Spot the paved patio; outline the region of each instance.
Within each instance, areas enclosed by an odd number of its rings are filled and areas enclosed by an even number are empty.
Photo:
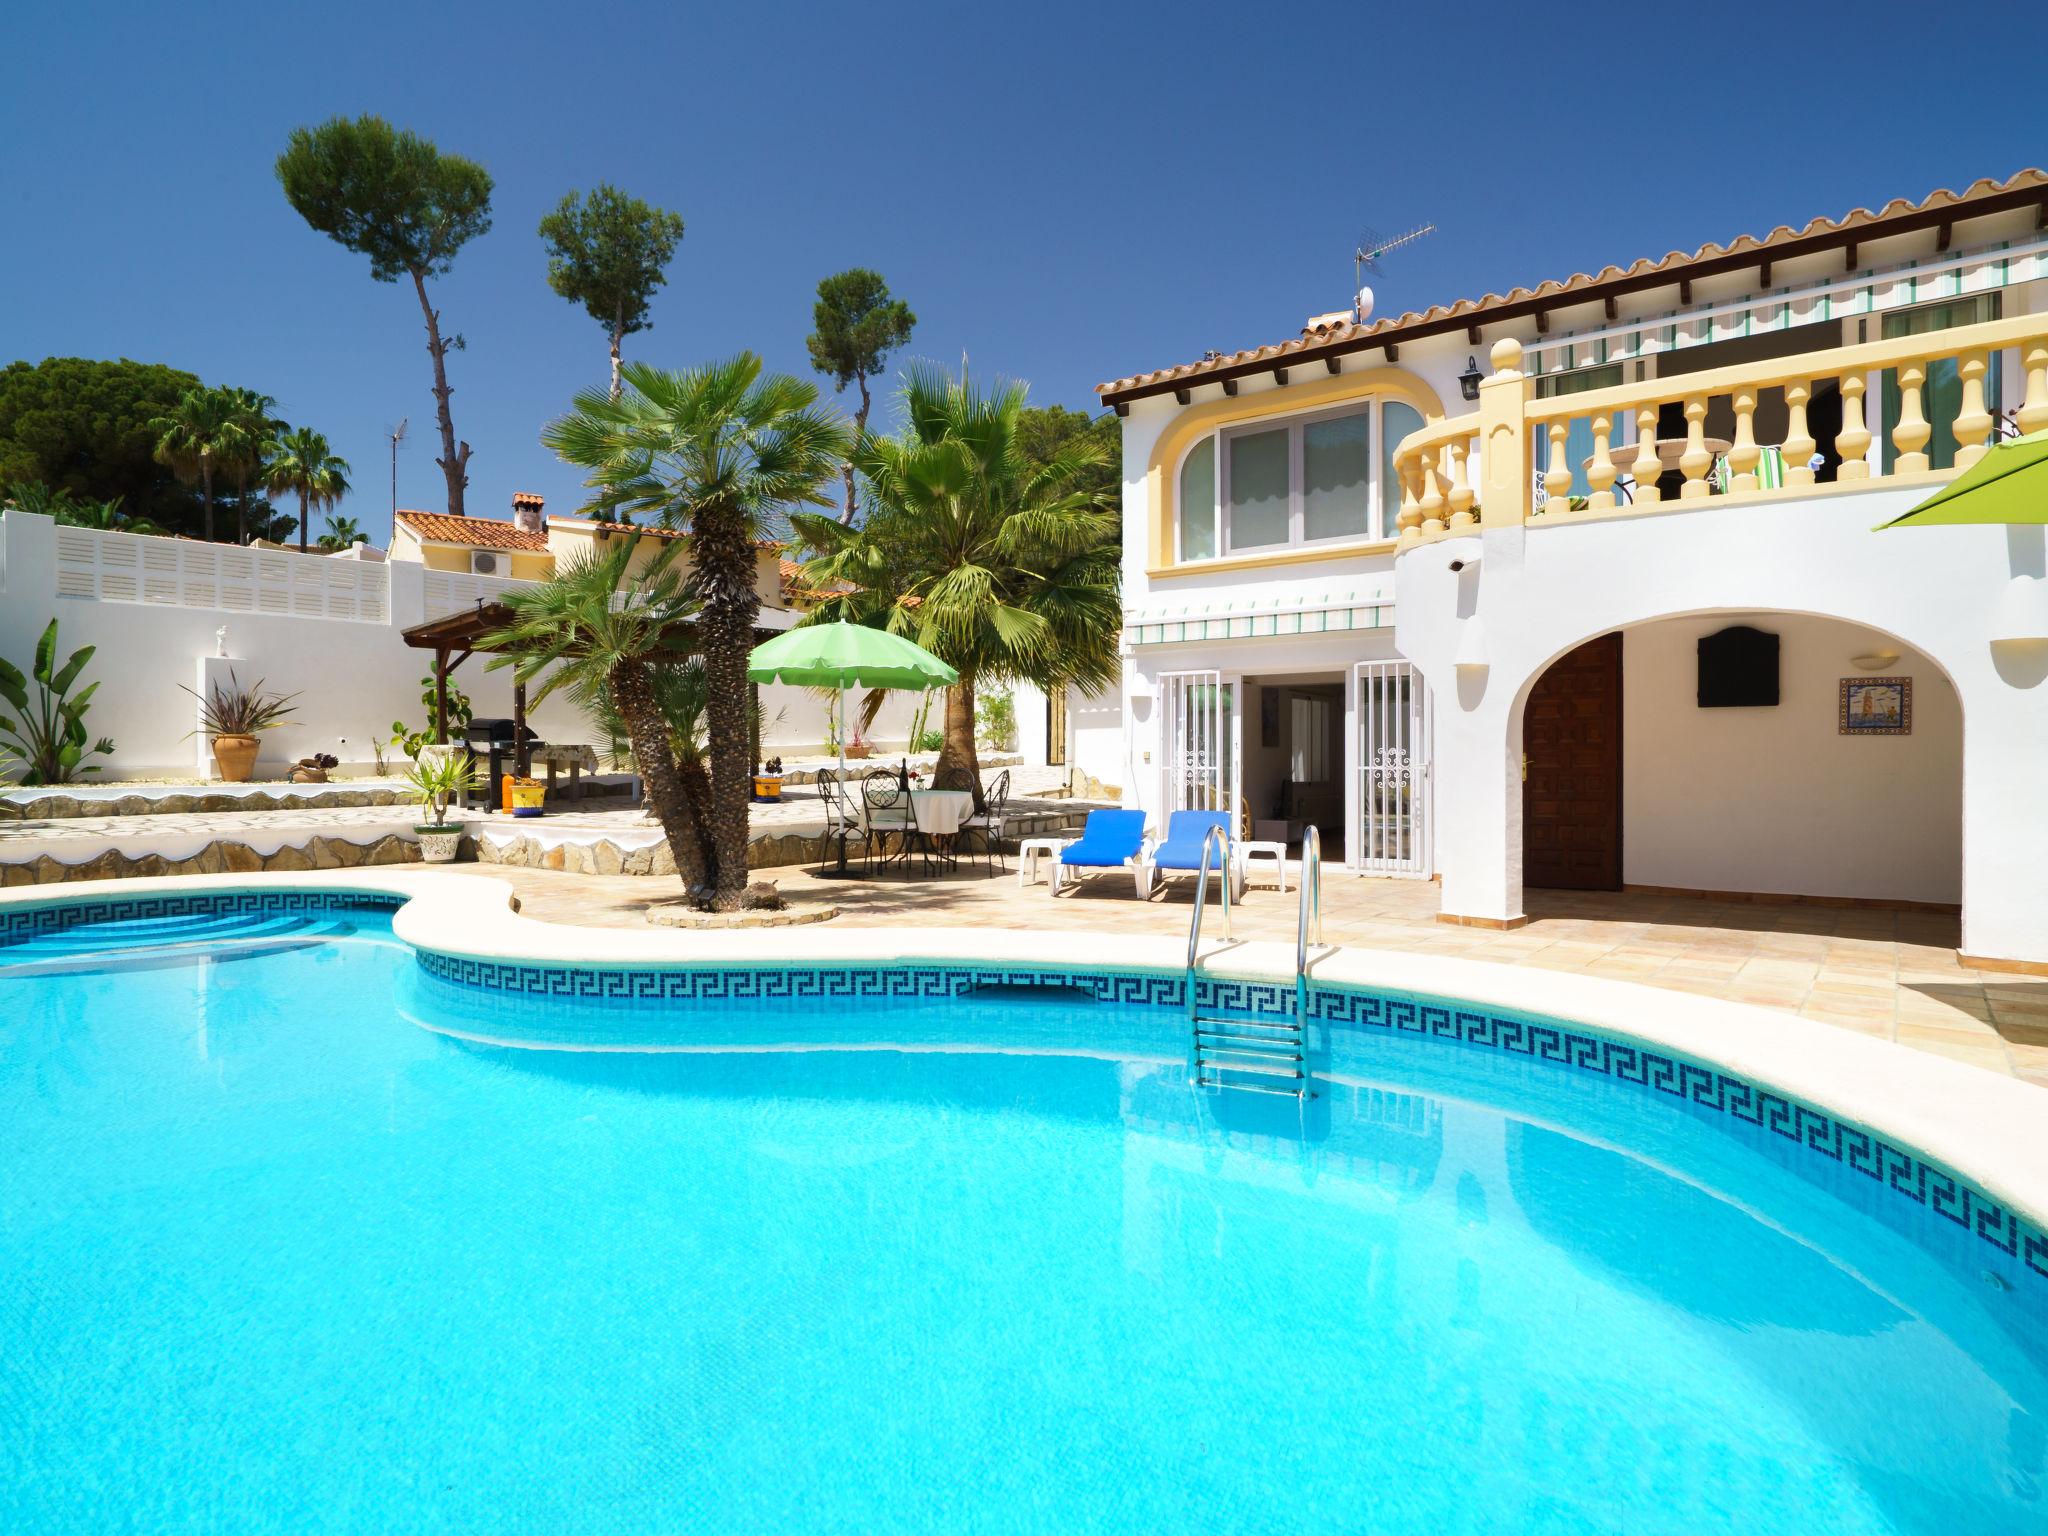
[[[1750,902],[1624,893],[1531,893],[1531,923],[1510,933],[1454,927],[1435,921],[1439,890],[1433,883],[1360,878],[1333,872],[1324,881],[1325,939],[1334,944],[1407,950],[1604,976],[1774,1008],[2048,1086],[2048,980],[1974,970],[1957,962],[1958,919],[1948,915],[1787,902]],[[765,871],[796,904],[836,903],[838,926],[936,925],[1186,934],[1192,887],[1183,881],[1141,903],[1127,877],[1103,878],[1054,899],[1043,884],[1020,890],[1013,875],[985,878],[978,867],[939,879],[819,880],[808,867]],[[671,882],[492,868],[516,887],[524,912],[546,921],[609,927],[642,925],[647,904],[675,890]],[[1233,913],[1236,936],[1292,941],[1298,895],[1255,886]]]

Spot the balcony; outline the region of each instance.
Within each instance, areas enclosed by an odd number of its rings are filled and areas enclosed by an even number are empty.
[[[1522,346],[1512,339],[1496,342],[1476,412],[1431,423],[1401,440],[1394,457],[1400,485],[1399,548],[1509,525],[1538,527],[1683,510],[1713,510],[1893,486],[1940,485],[1982,456],[1997,436],[2048,430],[2048,316],[2039,313],[1540,400],[1535,380],[1520,370]],[[1988,378],[2022,386],[2017,409],[1997,414],[1987,403]],[[1928,409],[1933,377],[1953,408]]]

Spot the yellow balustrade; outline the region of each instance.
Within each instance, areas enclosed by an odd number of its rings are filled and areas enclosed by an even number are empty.
[[[2022,432],[2048,431],[2048,315],[2028,315],[1750,364],[1536,400],[1533,381],[1520,371],[1521,345],[1509,339],[1494,344],[1494,374],[1481,381],[1478,413],[1429,423],[1396,446],[1395,465],[1402,482],[1401,547],[1479,526],[1490,528],[1529,521],[1533,489],[1544,497],[1542,523],[1621,515],[1660,503],[1659,481],[1673,466],[1659,451],[1660,408],[1677,401],[1686,422],[1683,449],[1677,460],[1681,499],[1692,503],[1714,495],[1714,458],[1705,429],[1710,410],[1732,409],[1724,500],[1831,494],[1868,486],[1874,476],[1936,486],[1947,473],[1930,466],[1934,427],[1927,415],[1929,372],[1953,359],[1961,389],[1954,430],[1957,471],[1979,461],[1999,425],[1988,408],[1990,370],[1997,355],[2016,351],[2025,383],[2009,379],[2006,393],[2022,395],[2015,419]],[[1873,461],[1869,381],[1890,371],[1896,382],[1898,409],[1888,470]],[[1757,439],[1759,406],[1765,390],[1783,391],[1782,485],[1761,483],[1765,444]],[[1839,461],[1831,484],[1820,485],[1812,462],[1820,446],[1810,417],[1816,399],[1838,394],[1842,419],[1831,446]],[[1584,475],[1589,491],[1581,511],[1568,506],[1576,468],[1567,456],[1572,425],[1586,420],[1594,442]],[[1530,443],[1548,444],[1547,467],[1532,477]],[[1623,475],[1633,480],[1627,506],[1618,505]],[[1635,440],[1616,446],[1614,437],[1632,422]]]

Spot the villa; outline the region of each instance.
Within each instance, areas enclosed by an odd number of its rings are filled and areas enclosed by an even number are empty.
[[[1503,929],[1526,922],[1525,890],[1652,890],[1960,909],[1965,956],[2048,965],[2048,801],[2038,791],[2048,747],[2048,570],[2039,526],[1875,530],[1977,460],[1995,440],[2048,427],[2048,173],[1994,181],[1396,316],[1318,314],[1281,342],[1119,378],[1099,390],[1124,421],[1124,802],[1159,815],[1180,807],[1235,806],[1255,836],[1294,841],[1312,823],[1353,871],[1440,879],[1442,920]]]

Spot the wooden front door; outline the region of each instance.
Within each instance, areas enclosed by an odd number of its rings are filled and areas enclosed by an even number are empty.
[[[1537,682],[1525,709],[1523,809],[1524,883],[1527,887],[1595,890],[1619,889],[1622,882],[1622,635],[1615,632],[1588,643],[1558,659]]]

